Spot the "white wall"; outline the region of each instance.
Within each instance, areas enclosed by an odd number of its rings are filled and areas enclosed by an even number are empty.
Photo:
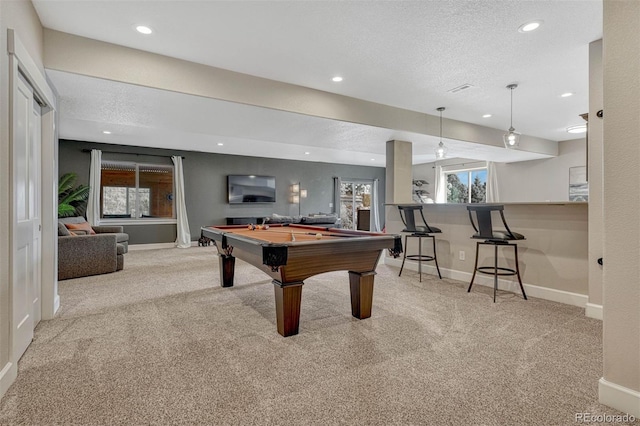
[[[569,167],[586,166],[586,138],[558,142],[558,156],[553,158],[512,163],[496,163],[496,169],[498,177],[499,202],[534,202],[557,201],[568,201]],[[426,163],[413,166],[413,179],[426,179],[429,183],[427,188],[433,199],[435,192],[435,163]],[[442,166],[457,164],[477,164],[477,160],[468,160],[456,158],[437,162]]]
[[[569,201],[569,167],[586,166],[586,138],[577,139],[559,142],[559,152],[557,157],[547,159],[505,164],[497,163],[496,167],[500,200],[502,202],[538,201]]]

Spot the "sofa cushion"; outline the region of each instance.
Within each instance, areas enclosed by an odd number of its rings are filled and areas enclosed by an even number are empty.
[[[306,224],[335,224],[337,220],[337,216],[333,215],[315,215],[313,216],[307,216],[303,217],[301,223]]]
[[[116,245],[117,249],[117,255],[123,255],[125,252],[125,246],[122,244],[117,243],[119,244]]]
[[[300,222],[299,218],[290,216],[285,216],[277,214],[273,214],[269,217],[265,218],[265,223],[278,224],[294,223],[298,223]]]
[[[93,235],[97,233],[93,230],[88,222],[84,222],[82,223],[65,223],[65,226],[72,232],[76,231],[76,230],[80,231],[84,231],[85,233]]]
[[[68,228],[63,223],[59,222],[58,223],[58,236],[70,236],[71,234]]]

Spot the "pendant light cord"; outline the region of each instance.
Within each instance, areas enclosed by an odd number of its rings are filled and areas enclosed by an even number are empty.
[[[518,85],[514,83],[515,84],[510,84],[506,87],[509,89],[510,89],[510,101],[511,99],[510,106],[511,104],[510,111],[510,127],[512,130],[513,126],[513,90],[518,87]]]
[[[440,114],[440,144],[442,144],[442,113],[445,109],[445,107],[438,107],[437,110]]]
[[[511,106],[510,123],[510,128],[513,128],[513,91],[514,89],[513,86],[510,90],[511,98]]]

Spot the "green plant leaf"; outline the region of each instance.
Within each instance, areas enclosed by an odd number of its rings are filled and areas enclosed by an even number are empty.
[[[59,196],[64,193],[70,190],[73,186],[73,184],[77,177],[77,174],[73,172],[69,172],[60,177],[59,182],[58,188],[58,192]]]
[[[89,186],[85,185],[78,185],[75,189],[73,185],[77,176],[75,172],[69,172],[60,177],[58,187],[58,217],[67,217],[77,215],[86,210],[85,206],[89,195]]]
[[[68,204],[73,205],[74,202],[84,202],[88,199],[89,191],[89,187],[85,185],[81,185],[73,189],[65,195],[63,199],[58,202],[61,204]]]
[[[76,211],[75,207],[72,206],[68,204],[59,204],[58,207],[58,217],[65,217],[74,216]]]

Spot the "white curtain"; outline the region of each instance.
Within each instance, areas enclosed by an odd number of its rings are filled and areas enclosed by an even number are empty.
[[[333,210],[338,217],[340,217],[341,213],[340,208],[340,203],[341,185],[341,181],[340,177],[334,177],[334,208]]]
[[[172,160],[175,166],[174,176],[175,182],[175,195],[174,199],[176,212],[177,224],[177,238],[175,243],[178,248],[189,248],[191,245],[191,238],[186,209],[184,193],[184,181],[182,160],[182,156],[172,156]]]
[[[435,203],[446,203],[447,183],[445,179],[445,175],[442,166],[436,165],[435,170]]]
[[[381,230],[380,224],[379,205],[379,179],[374,179],[372,189],[371,212],[371,231],[376,232],[380,232]]]
[[[486,197],[486,203],[499,202],[498,185],[497,174],[494,162],[487,162],[487,174]]]
[[[86,210],[87,220],[91,226],[95,226],[99,225],[100,219],[100,206],[101,178],[101,150],[91,150],[91,157],[89,187],[90,187]]]

